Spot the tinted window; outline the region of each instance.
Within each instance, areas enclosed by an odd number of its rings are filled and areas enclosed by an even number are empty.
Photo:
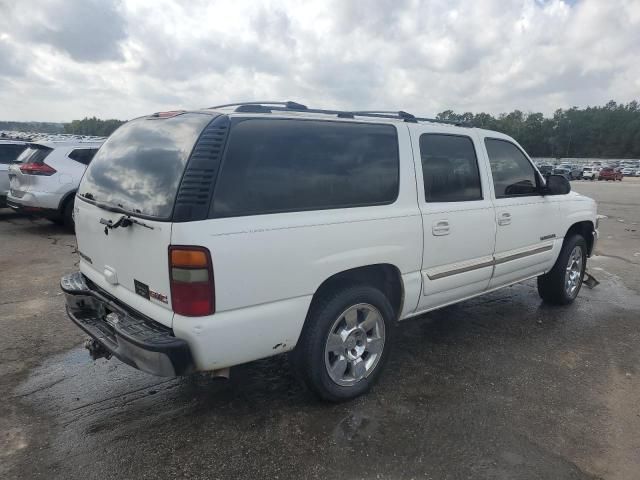
[[[17,163],[42,163],[46,158],[52,151],[53,149],[42,145],[32,144],[22,152],[19,156],[15,161]]]
[[[0,164],[9,164],[15,162],[19,155],[25,150],[26,146],[17,144],[0,144]]]
[[[142,118],[127,123],[114,132],[98,151],[87,169],[79,188],[79,196],[90,201],[94,201],[143,215],[166,219],[170,217],[178,187],[187,161],[195,143],[204,127],[213,119],[209,114],[190,113],[162,119]]]
[[[227,152],[216,188],[212,210],[213,216],[231,216],[302,210],[310,210],[392,203],[397,197],[399,181],[399,163],[397,134],[395,128],[389,125],[380,125],[316,121],[276,120],[247,120],[239,123],[232,128]]]
[[[532,166],[521,150],[512,143],[504,140],[486,138],[485,142],[490,162],[495,190],[496,198],[500,198],[525,195],[537,195],[537,177]]]
[[[478,200],[482,199],[481,187],[476,155],[472,140],[468,137],[442,134],[423,134],[420,138],[420,150],[422,162],[425,197],[426,202],[450,202]]]
[[[97,148],[86,148],[84,149],[76,149],[71,152],[68,156],[72,159],[76,161],[85,165],[89,165],[92,159],[98,150]]]

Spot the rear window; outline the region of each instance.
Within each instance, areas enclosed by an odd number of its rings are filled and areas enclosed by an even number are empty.
[[[168,220],[171,215],[178,187],[191,151],[201,132],[213,117],[207,114],[189,113],[168,118],[158,119],[146,117],[129,122],[114,132],[99,150],[89,165],[78,190],[79,197],[91,202],[145,216]]]
[[[221,217],[366,206],[392,203],[397,198],[399,182],[399,162],[397,132],[393,126],[308,120],[256,119],[243,121],[232,127],[227,151],[216,187],[211,216]]]
[[[21,153],[25,150],[26,146],[18,144],[0,144],[0,164],[7,164],[14,163]]]
[[[34,144],[23,150],[23,151],[14,162],[19,163],[43,163],[46,158],[54,149],[44,146]]]

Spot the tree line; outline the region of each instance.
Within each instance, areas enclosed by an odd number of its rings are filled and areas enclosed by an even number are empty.
[[[515,138],[532,157],[640,158],[640,104],[635,100],[623,105],[610,100],[606,105],[580,109],[576,107],[556,110],[552,117],[546,117],[541,113],[525,113],[519,110],[494,116],[487,113],[476,113],[466,112],[461,114],[448,110],[438,113],[436,119],[461,122],[478,127],[502,132]],[[95,117],[87,118],[64,124],[64,133],[87,135],[108,136],[125,121],[115,119],[103,120]]]
[[[640,104],[634,100],[627,104],[617,104],[614,100],[601,107],[557,109],[551,118],[545,118],[542,113],[524,113],[519,110],[501,114],[495,117],[487,113],[474,114],[470,112],[458,114],[450,110],[439,113],[436,119],[463,122],[478,127],[502,132],[515,138],[532,157],[615,158],[640,158]]]
[[[103,136],[107,137],[117,129],[121,125],[126,122],[125,121],[114,119],[102,120],[95,117],[90,118],[86,117],[81,120],[73,120],[72,122],[64,124],[64,133],[80,135]]]

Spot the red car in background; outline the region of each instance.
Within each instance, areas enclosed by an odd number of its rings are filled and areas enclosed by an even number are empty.
[[[610,167],[606,167],[601,169],[598,176],[598,180],[613,180],[613,181],[617,180],[622,181],[623,175],[620,171]]]

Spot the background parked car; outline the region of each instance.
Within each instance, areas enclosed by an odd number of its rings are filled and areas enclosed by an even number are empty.
[[[553,173],[554,167],[551,165],[546,164],[538,165],[538,169],[543,176],[547,177]]]
[[[598,180],[613,180],[613,181],[617,180],[622,181],[623,175],[620,171],[611,167],[604,167],[599,173]]]
[[[586,180],[595,180],[598,176],[599,170],[600,172],[600,167],[592,166],[588,166],[583,169],[582,176],[582,178]]]
[[[8,168],[11,163],[15,162],[17,158],[27,146],[27,143],[22,141],[4,140],[0,140],[0,208],[6,207],[6,199],[9,188]]]
[[[620,171],[623,175],[624,176],[635,176],[636,173],[634,169],[630,168],[624,168]]]
[[[553,169],[553,174],[556,175],[561,175],[570,180],[572,179],[571,172],[572,171],[568,168],[564,167],[557,167]]]
[[[583,167],[579,165],[572,164],[566,163],[562,163],[556,168],[560,168],[568,170],[568,177],[570,180],[575,179],[581,179],[582,175]]]
[[[10,188],[7,197],[7,205],[16,210],[44,217],[58,223],[62,223],[69,228],[73,229],[73,210],[75,193],[86,168],[103,142],[104,138],[83,138],[71,137],[59,139],[48,139],[29,143],[27,148],[21,153],[16,162],[10,165],[8,171]]]

